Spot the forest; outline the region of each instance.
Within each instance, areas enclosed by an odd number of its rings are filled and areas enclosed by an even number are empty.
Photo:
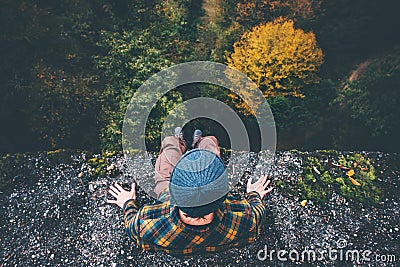
[[[269,103],[275,119],[279,150],[294,149],[308,150],[321,149],[357,150],[398,152],[400,147],[398,135],[400,128],[400,41],[398,13],[400,2],[395,0],[205,0],[122,0],[118,1],[104,0],[1,0],[0,65],[0,153],[64,149],[83,149],[91,151],[120,151],[123,119],[128,104],[134,92],[152,75],[168,67],[181,63],[200,60],[223,63],[244,73],[257,84]],[[239,97],[214,86],[193,84],[183,88],[178,88],[161,99],[153,111],[153,118],[148,124],[147,138],[150,148],[158,149],[161,123],[170,110],[178,103],[197,96],[216,98],[232,106],[250,128],[254,121]],[[229,147],[229,143],[224,139],[224,131],[210,121],[199,118],[183,129],[189,137],[196,126],[206,133],[213,133],[220,137],[222,146]]]

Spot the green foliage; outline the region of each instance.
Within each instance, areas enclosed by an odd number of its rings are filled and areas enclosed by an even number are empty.
[[[398,150],[400,142],[396,134],[399,129],[399,94],[395,89],[399,84],[399,47],[387,52],[400,42],[396,34],[398,1],[387,2],[356,0],[285,0],[269,1],[239,0],[197,1],[193,0],[173,1],[152,0],[122,1],[102,0],[70,0],[50,1],[4,0],[2,4],[0,20],[2,27],[0,37],[0,122],[3,127],[0,133],[0,151],[21,151],[42,149],[77,148],[99,150],[101,140],[103,150],[120,150],[122,119],[131,96],[146,79],[163,68],[191,60],[211,60],[224,63],[227,55],[234,53],[234,43],[239,42],[243,33],[258,25],[264,25],[280,17],[293,21],[294,28],[314,32],[324,55],[325,62],[319,74],[324,79],[315,86],[295,86],[307,84],[305,76],[295,79],[296,84],[282,83],[290,90],[299,88],[306,98],[297,99],[290,96],[269,98],[275,116],[281,148],[301,147],[308,142],[307,149],[321,146],[351,149]],[[169,111],[182,101],[199,94],[193,87],[186,92],[169,94],[160,100],[150,119],[146,138],[149,142],[157,143],[161,123]],[[366,70],[344,87],[341,82],[354,66],[370,58],[370,64]],[[219,91],[211,86],[201,92],[202,96],[216,96],[221,100],[234,105],[226,91]],[[332,92],[337,94],[335,105],[327,106],[333,97]],[[341,89],[337,92],[332,91],[335,86]]]
[[[354,66],[367,59],[372,57],[381,56],[383,52],[392,47],[399,44],[399,36],[394,37],[393,32],[395,32],[397,27],[399,3],[398,1],[391,0],[383,2],[377,1],[353,0],[354,1],[340,0],[323,0],[321,7],[323,11],[312,25],[313,30],[316,34],[320,45],[326,56],[323,72],[333,80],[344,79],[354,67]]]
[[[220,33],[219,33],[215,43],[215,48],[212,50],[211,55],[212,60],[219,62],[225,63],[227,55],[228,55],[234,52],[234,48],[233,44],[238,40],[240,40],[240,36],[245,32],[245,28],[239,24],[237,23],[233,23],[230,27],[224,30],[220,30]]]
[[[97,57],[97,67],[102,70],[107,80],[106,88],[101,100],[108,105],[103,105],[102,119],[104,127],[101,131],[102,148],[109,151],[122,149],[121,144],[122,127],[124,115],[129,102],[137,88],[149,77],[171,64],[159,51],[149,45],[146,38],[149,37],[149,33],[143,33],[141,37],[133,32],[115,33],[102,32],[102,38],[97,44],[108,53],[106,55]]]
[[[273,20],[280,16],[292,19],[298,24],[302,26],[314,21],[322,11],[321,4],[325,1],[317,0],[284,0],[268,1],[246,0],[235,0],[236,4],[231,12],[232,13],[232,18],[237,22],[248,27],[252,27],[267,20]]]
[[[307,103],[309,99],[301,99],[290,97],[283,97],[275,97],[268,99],[268,103],[269,103],[279,130],[287,130],[302,127],[306,127],[311,129],[317,126],[321,123],[321,119],[320,114],[313,112],[315,107],[311,103]]]
[[[400,96],[398,92],[398,88],[400,84],[400,47],[396,47],[387,55],[380,59],[374,60],[368,65],[364,71],[356,75],[360,77],[355,78],[340,90],[339,95],[334,101],[350,111],[350,116],[354,119],[361,121],[370,132],[372,136],[390,136],[397,135],[397,130],[400,129],[400,122],[398,119],[400,115],[400,108],[398,104],[400,101]]]
[[[331,108],[329,105],[336,95],[336,90],[334,84],[329,80],[323,80],[315,84],[304,88],[305,96],[304,98],[277,96],[279,97],[272,97],[267,100],[273,114],[276,125],[278,136],[281,136],[280,140],[280,147],[287,148],[304,148],[309,141],[316,145],[327,141],[330,133],[325,130],[330,128],[330,118]]]
[[[167,2],[161,1],[157,4],[159,8],[154,10],[146,10],[151,13],[155,12],[158,16],[149,22],[151,26],[147,29],[133,28],[129,30],[124,30],[120,33],[104,31],[101,34],[101,38],[96,44],[104,53],[96,57],[97,67],[104,73],[106,80],[105,91],[102,96],[103,107],[102,120],[103,127],[101,131],[102,150],[122,150],[122,142],[121,138],[123,121],[127,107],[136,90],[150,77],[160,71],[177,63],[188,60],[192,54],[191,49],[188,45],[191,35],[181,36],[181,31],[186,32],[187,16],[188,1],[180,3],[176,1]],[[156,147],[155,142],[161,133],[161,126],[168,113],[183,101],[179,92],[173,91],[162,97],[159,101],[147,123],[146,132],[146,140],[153,143],[152,148]],[[145,106],[150,96],[142,95],[137,103],[133,103],[135,110],[141,110]],[[130,121],[131,125],[137,125],[136,121]],[[137,136],[137,140],[142,140],[142,136]]]
[[[34,96],[31,105],[27,108],[31,113],[31,117],[32,129],[46,142],[50,144],[51,148],[55,148],[63,144],[68,147],[72,147],[76,146],[71,139],[74,139],[76,135],[82,134],[88,136],[82,139],[83,143],[79,144],[80,147],[85,148],[92,147],[97,144],[96,135],[92,135],[98,131],[95,121],[100,107],[96,100],[99,96],[99,92],[95,90],[98,77],[83,70],[78,65],[81,63],[79,59],[74,59],[77,61],[68,66],[63,66],[64,70],[56,68],[46,67],[45,62],[39,62],[35,68],[38,91]],[[75,68],[73,71],[69,68]]]
[[[14,117],[9,126],[18,128],[10,136],[10,142],[19,142],[23,143],[26,138],[32,147],[36,147],[36,143],[41,142],[41,148],[52,149],[58,147],[74,147],[89,148],[98,145],[96,117],[99,110],[97,83],[98,77],[92,66],[90,46],[75,29],[73,18],[77,11],[74,6],[78,1],[37,2],[18,0],[18,1],[4,1],[4,10],[6,14],[0,16],[2,21],[3,28],[1,36],[1,55],[2,59],[0,80],[1,96],[0,101],[7,113],[0,112],[6,116],[0,118],[3,124],[7,117]],[[76,140],[79,135],[80,142]]]
[[[314,156],[308,155],[303,158],[303,174],[295,186],[294,192],[298,194],[303,199],[308,199],[323,204],[329,201],[334,192],[354,203],[362,203],[366,205],[377,205],[382,200],[383,194],[382,189],[380,189],[376,182],[376,172],[371,160],[357,153],[351,153],[346,156],[340,155],[335,151],[321,151]],[[328,162],[329,161],[343,166],[355,171],[353,176],[345,170],[331,166]],[[350,177],[360,183],[360,186],[355,185],[351,180]],[[313,165],[320,173],[318,176],[313,170]]]

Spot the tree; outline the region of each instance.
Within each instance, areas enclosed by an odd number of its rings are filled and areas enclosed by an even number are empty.
[[[93,67],[92,52],[93,46],[88,43],[77,30],[75,19],[85,13],[90,13],[88,9],[84,8],[80,5],[83,1],[74,0],[68,1],[61,0],[56,2],[42,1],[28,1],[24,0],[10,1],[2,1],[3,7],[1,12],[0,20],[4,26],[0,35],[0,53],[2,60],[0,67],[0,98],[1,108],[0,123],[7,126],[7,131],[3,131],[0,135],[0,139],[7,140],[6,151],[14,150],[51,149],[62,147],[75,148],[96,148],[98,144],[98,135],[97,116],[99,109],[99,104],[97,100],[99,93],[98,76]]]
[[[234,20],[243,25],[254,26],[256,23],[263,22],[282,16],[294,20],[297,25],[305,26],[317,18],[317,14],[322,11],[321,6],[323,0],[276,0],[272,1],[260,0],[238,0],[236,7]]]
[[[297,97],[304,97],[301,88],[306,85],[311,84],[318,81],[317,72],[323,61],[323,54],[321,49],[317,47],[315,35],[311,32],[307,33],[300,29],[295,29],[292,20],[286,20],[281,17],[271,22],[255,27],[250,31],[243,34],[240,40],[234,44],[234,52],[227,57],[228,65],[244,73],[260,87],[265,97],[280,96],[285,96],[289,95]],[[233,100],[237,99],[237,96],[232,96]]]
[[[148,28],[144,29],[140,26],[130,25],[120,31],[103,31],[97,45],[103,52],[96,57],[96,65],[104,76],[105,80],[105,90],[101,97],[103,105],[101,120],[102,128],[100,134],[102,150],[122,150],[122,129],[124,117],[129,103],[136,90],[150,77],[160,71],[175,64],[191,60],[193,47],[189,44],[193,42],[194,35],[190,33],[196,25],[188,25],[188,11],[191,1],[185,1],[157,1],[156,8],[145,10],[148,14]],[[183,101],[180,92],[174,91],[162,97],[152,112],[146,127],[146,141],[150,142],[150,147],[156,147],[161,130],[161,126],[168,113]],[[149,96],[143,95],[141,100],[144,104]]]
[[[209,24],[204,28],[209,29],[209,26],[213,27],[216,35],[215,40],[215,46],[212,51],[212,60],[220,62],[225,62],[225,54],[232,52],[233,45],[244,32],[251,29],[255,26],[271,21],[280,17],[284,17],[293,20],[296,26],[303,29],[311,29],[315,26],[315,22],[326,13],[322,6],[325,0],[276,0],[272,1],[260,0],[218,0],[213,14],[217,13]]]
[[[349,132],[354,136],[356,122],[360,123],[364,128],[362,135],[369,137],[366,140],[370,145],[376,142],[380,147],[385,146],[391,150],[398,151],[399,143],[398,133],[400,129],[400,124],[399,119],[400,113],[400,109],[398,104],[400,100],[398,89],[400,85],[400,47],[397,46],[384,56],[377,59],[367,61],[352,73],[347,84],[341,88],[335,102],[344,114],[348,113],[354,122],[348,126]]]

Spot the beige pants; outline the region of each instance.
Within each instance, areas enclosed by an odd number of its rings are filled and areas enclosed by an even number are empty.
[[[171,174],[176,164],[180,157],[184,154],[186,150],[186,146],[185,142],[174,136],[168,136],[162,141],[159,155],[156,161],[155,168],[155,177],[156,185],[154,191],[160,200],[161,194],[162,194],[164,198],[168,190]],[[197,145],[197,148],[208,150],[214,153],[220,158],[220,149],[218,145],[219,143],[217,138],[213,136],[207,136],[203,137]]]

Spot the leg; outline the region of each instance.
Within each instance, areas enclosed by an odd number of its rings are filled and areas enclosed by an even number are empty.
[[[161,144],[161,148],[160,153],[156,161],[155,168],[155,179],[156,185],[154,191],[157,195],[160,201],[160,195],[168,189],[171,174],[178,160],[182,156],[186,149],[186,145],[183,140],[178,137],[174,136],[169,136],[164,139]]]
[[[218,139],[214,136],[206,136],[205,138],[204,136],[198,144],[197,148],[208,150],[214,153],[219,157],[220,157],[220,151]]]

